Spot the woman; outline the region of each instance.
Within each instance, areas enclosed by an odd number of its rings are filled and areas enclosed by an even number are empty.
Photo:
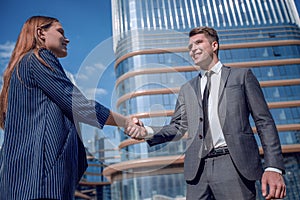
[[[106,125],[120,126],[125,128],[137,126],[130,119],[111,111],[97,102],[88,100],[83,95],[71,82],[67,77],[58,59],[67,55],[67,45],[70,41],[65,37],[63,27],[57,19],[43,16],[35,16],[28,19],[24,25],[19,36],[7,68],[4,74],[4,81],[0,101],[0,124],[4,131],[4,141],[0,156],[0,199],[12,200],[35,199],[73,199],[76,186],[86,168],[86,161],[85,150],[76,130],[75,123],[82,122],[100,128]]]

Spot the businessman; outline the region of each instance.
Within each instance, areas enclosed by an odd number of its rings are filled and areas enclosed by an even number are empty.
[[[182,86],[179,92],[175,110],[170,123],[162,128],[154,127],[145,127],[148,133],[146,140],[150,146],[174,140],[179,140],[187,131],[187,149],[185,153],[184,174],[187,184],[187,200],[207,200],[211,199],[222,200],[254,200],[256,196],[255,181],[261,179],[263,196],[267,199],[282,198],[286,195],[286,188],[282,175],[284,171],[284,165],[280,142],[274,121],[271,115],[259,84],[257,80],[250,69],[238,68],[231,68],[222,64],[218,59],[219,41],[217,33],[212,27],[199,27],[191,30],[189,34],[189,53],[195,64],[201,68],[199,75]],[[255,122],[258,135],[261,141],[264,154],[264,169],[261,162],[259,151],[249,120],[250,114]],[[134,138],[144,137],[145,133],[138,132],[133,126],[128,135]]]

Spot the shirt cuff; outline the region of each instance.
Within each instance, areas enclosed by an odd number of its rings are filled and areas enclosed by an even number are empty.
[[[147,136],[143,139],[147,140],[152,139],[154,134],[154,130],[152,128],[148,126],[144,126],[145,130],[146,128],[147,134]]]
[[[272,167],[268,167],[265,169],[265,171],[269,171],[276,172],[282,175],[282,170]]]

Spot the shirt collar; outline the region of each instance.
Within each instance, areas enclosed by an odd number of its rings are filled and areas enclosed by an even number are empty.
[[[211,68],[211,72],[212,71],[217,74],[219,74],[221,70],[223,64],[219,61]],[[208,70],[204,70],[200,69],[201,78],[202,77],[203,77],[207,71]]]

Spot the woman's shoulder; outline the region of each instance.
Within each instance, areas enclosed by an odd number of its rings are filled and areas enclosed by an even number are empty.
[[[61,68],[61,65],[58,59],[54,54],[53,52],[45,48],[40,48],[42,49],[35,50],[37,51],[33,50],[27,54],[34,59],[34,63],[38,63],[42,66],[49,66],[54,69],[57,68]]]
[[[49,60],[54,61],[59,63],[59,61],[57,57],[55,55],[51,50],[44,48],[42,48],[38,50],[38,53],[40,57],[46,60]]]
[[[37,50],[31,50],[27,52],[24,56],[22,60],[24,60],[28,61],[28,59],[38,59],[37,57],[37,53],[43,60],[47,59],[52,60],[58,62],[59,62],[57,58],[52,52],[52,51],[49,50],[45,48],[41,48]]]
[[[55,55],[49,50],[44,48],[40,48],[42,49],[35,50],[31,50],[25,54],[23,58],[21,60],[19,66],[20,70],[28,70],[32,72],[38,72],[46,70],[46,71],[51,70],[52,72],[55,71],[63,71],[62,67],[59,61]],[[27,66],[25,67],[22,66]]]

